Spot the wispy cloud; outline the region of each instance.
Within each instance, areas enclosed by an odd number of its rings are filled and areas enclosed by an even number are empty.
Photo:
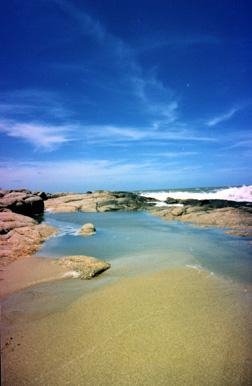
[[[137,58],[137,52],[117,36],[109,32],[107,28],[98,20],[92,17],[82,9],[75,6],[67,0],[54,0],[55,3],[69,16],[76,21],[80,32],[82,34],[91,36],[98,44],[102,43],[102,48],[108,51],[114,58],[113,65],[117,64],[120,70],[123,83],[132,88],[133,96],[137,97],[146,113],[156,117],[157,120],[164,120],[167,122],[173,122],[177,119],[178,113],[178,102],[174,96],[174,92],[160,81],[154,72],[148,73],[140,64]],[[73,66],[78,70],[80,72],[80,67]],[[67,66],[68,69],[72,67]]]
[[[68,126],[50,126],[37,123],[18,123],[7,121],[0,121],[0,132],[5,134],[10,137],[17,138],[21,139],[31,144],[36,148],[41,148],[48,151],[54,150],[56,147],[62,144],[71,140],[69,135],[73,128]]]
[[[169,88],[165,87],[163,83],[159,80],[153,74],[146,78],[139,76],[135,76],[131,77],[131,81],[133,86],[134,93],[140,100],[143,104],[145,108],[146,112],[150,113],[158,118],[156,122],[158,124],[159,121],[169,123],[174,122],[178,117],[178,102],[174,99],[174,95],[173,91]]]
[[[53,0],[60,8],[77,22],[83,33],[88,34],[94,37],[98,40],[103,41],[107,34],[106,30],[104,28],[99,21],[93,18],[87,13],[81,10],[74,6],[74,4],[69,1],[65,0]]]
[[[81,8],[76,6],[68,0],[53,0],[56,5],[67,15],[76,22],[76,26],[81,34],[90,37],[104,48],[111,51],[118,61],[119,60],[124,61],[130,68],[135,67],[135,63],[132,59],[132,51],[126,43],[121,39],[115,35],[109,32],[105,25],[101,23],[98,19],[93,17],[81,7]]]
[[[215,138],[198,134],[198,133],[192,130],[186,129],[182,129],[179,127],[172,127],[161,130],[154,125],[147,127],[141,128],[125,127],[115,126],[97,125],[95,126],[87,126],[83,127],[85,134],[86,140],[90,143],[102,144],[106,144],[122,142],[134,142],[141,141],[141,143],[151,140],[152,141],[201,141],[214,142],[217,140]]]
[[[181,150],[181,151],[162,152],[155,152],[145,153],[145,155],[155,157],[161,157],[174,159],[175,158],[181,159],[184,157],[199,155],[201,153],[194,151],[185,151]]]
[[[228,146],[224,148],[227,150],[228,148],[228,150],[238,148],[236,149],[243,148],[247,148],[251,149],[252,147],[252,138],[249,138],[249,135],[247,138],[243,140],[239,139]]]
[[[233,108],[228,111],[227,112],[220,115],[216,116],[213,118],[207,121],[207,125],[211,127],[216,125],[224,121],[226,121],[232,118],[240,109],[241,108],[235,107],[237,108]]]
[[[138,41],[136,37],[136,43],[138,52],[142,52],[165,48],[166,47],[187,48],[191,46],[214,45],[218,45],[222,43],[222,39],[216,35],[211,35],[203,34],[183,36],[175,36],[177,35],[167,37],[167,36],[158,35],[154,36],[153,35],[149,36],[148,35],[148,39]]]
[[[26,120],[36,116],[36,119],[41,119],[45,118],[47,119],[62,120],[72,115],[72,114],[64,105],[60,97],[56,93],[48,91],[37,89],[19,89],[0,93],[0,111],[2,118],[11,119],[15,116],[21,120],[25,117]]]
[[[18,162],[16,161],[0,162],[0,178],[2,187],[7,187],[27,186],[28,188],[36,190],[45,189],[53,191],[67,191],[71,185],[71,191],[81,191],[97,189],[132,189],[148,187],[149,181],[152,181],[152,187],[162,184],[171,183],[180,179],[185,182],[188,178],[188,171],[197,171],[201,169],[200,165],[184,166],[177,166],[172,163],[163,163],[163,164],[152,162],[130,162],[126,160],[122,160],[119,162],[104,160],[80,160],[33,162]],[[123,175],[127,175],[127,184],[124,183]]]

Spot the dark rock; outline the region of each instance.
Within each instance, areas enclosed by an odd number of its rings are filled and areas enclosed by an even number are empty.
[[[41,200],[47,200],[48,198],[46,193],[44,192],[35,192],[37,193],[33,193],[35,194],[39,197],[43,199]]]
[[[169,197],[166,197],[168,198],[164,201],[168,204],[174,204],[179,203],[180,200]]]
[[[182,204],[186,206],[189,206],[204,207],[205,210],[214,209],[224,208],[231,207],[236,208],[247,207],[251,207],[252,209],[252,203],[248,202],[240,202],[227,200],[217,199],[205,199],[201,200],[195,199],[175,199],[168,197],[165,202],[168,204],[175,204],[177,203]]]
[[[43,213],[44,209],[44,203],[42,198],[38,196],[32,196],[34,197],[29,197],[24,200],[25,204],[27,205],[26,212],[28,214],[30,213],[31,215]]]
[[[44,211],[44,203],[42,198],[34,194],[27,190],[21,189],[23,190],[18,190],[0,191],[1,196],[0,197],[0,211],[7,209],[17,213],[29,216],[34,216],[42,214]]]

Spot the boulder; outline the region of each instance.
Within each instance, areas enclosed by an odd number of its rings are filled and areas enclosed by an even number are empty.
[[[174,216],[179,216],[183,215],[185,210],[184,207],[173,207],[171,211],[171,214]]]
[[[80,235],[88,236],[93,235],[96,233],[96,229],[94,225],[91,223],[87,223],[83,225],[79,232]]]
[[[90,279],[95,276],[101,273],[110,268],[111,265],[105,261],[99,260],[93,257],[80,255],[78,256],[69,256],[62,258],[59,260],[59,264],[62,265],[72,271],[76,271],[79,273],[79,277],[82,279]]]
[[[35,194],[39,197],[43,199],[41,200],[47,200],[47,198],[48,198],[46,193],[44,192],[35,192],[37,193],[33,193]]]
[[[180,200],[169,197],[166,197],[168,198],[164,201],[168,204],[174,204],[179,203]]]
[[[26,207],[27,215],[28,213],[33,214],[38,214],[43,213],[44,209],[44,203],[42,198],[38,196],[30,196],[32,197],[25,198],[24,201]]]

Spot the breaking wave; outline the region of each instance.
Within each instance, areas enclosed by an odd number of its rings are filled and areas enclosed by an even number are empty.
[[[248,202],[252,202],[252,185],[247,186],[224,188],[220,188],[212,190],[206,189],[190,189],[190,191],[182,190],[184,191],[175,190],[151,191],[141,192],[141,196],[148,197],[156,199],[160,201],[165,201],[168,197],[176,199],[196,199],[200,200],[207,199],[220,199],[241,202],[245,201]]]

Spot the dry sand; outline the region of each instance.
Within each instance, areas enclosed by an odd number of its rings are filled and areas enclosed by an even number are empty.
[[[251,356],[249,349],[249,309],[245,300],[247,294],[244,289],[204,272],[186,268],[177,268],[153,274],[124,279],[81,297],[61,312],[45,313],[43,317],[18,323],[18,315],[8,314],[8,309],[3,310],[4,321],[8,319],[9,327],[5,330],[3,340],[4,385],[95,385],[201,385],[249,385],[251,380],[249,372]]]

